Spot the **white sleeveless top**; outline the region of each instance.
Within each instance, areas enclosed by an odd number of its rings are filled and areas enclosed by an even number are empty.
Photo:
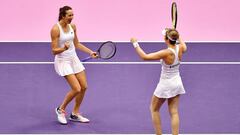
[[[74,42],[73,44],[74,36],[74,31],[70,24],[68,24],[69,30],[68,32],[64,32],[60,24],[58,22],[57,24],[58,26],[60,31],[60,35],[58,43],[59,43],[59,47],[63,48],[65,43],[65,42],[69,42],[70,43],[70,47],[68,48],[69,49],[61,53],[56,55],[55,57],[60,58],[69,58],[75,56],[77,56],[75,49]]]
[[[175,57],[173,64],[169,65],[165,63],[165,62],[161,60],[162,65],[161,78],[165,79],[174,77],[175,76],[179,76],[179,70],[180,62],[178,58],[179,49],[179,45],[176,45],[176,49],[175,50],[171,48],[167,48],[170,50],[174,53]]]

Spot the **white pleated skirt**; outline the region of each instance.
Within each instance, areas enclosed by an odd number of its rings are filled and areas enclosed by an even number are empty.
[[[83,71],[84,69],[85,71],[85,68],[77,56],[73,56],[71,57],[63,58],[55,57],[54,64],[55,70],[58,75],[63,76],[69,75],[71,74],[75,74]]]
[[[180,76],[178,75],[170,78],[160,78],[160,80],[154,92],[154,95],[159,98],[169,98],[174,97],[181,94],[185,94],[185,90]]]

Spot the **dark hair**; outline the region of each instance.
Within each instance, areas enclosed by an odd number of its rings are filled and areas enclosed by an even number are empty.
[[[58,21],[59,21],[66,15],[66,11],[71,10],[72,10],[72,8],[68,6],[65,6],[59,9],[59,16]]]
[[[166,34],[165,38],[168,39],[169,39],[170,43],[170,44],[175,45],[177,40],[178,40],[179,36],[179,34],[177,30],[175,29],[168,29],[166,33]]]

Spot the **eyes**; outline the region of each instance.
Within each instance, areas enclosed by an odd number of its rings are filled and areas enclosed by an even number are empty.
[[[73,14],[68,14],[67,17],[73,17],[75,15]]]
[[[69,17],[73,17],[74,15],[72,10],[68,10],[67,12],[66,10],[66,15],[64,16]]]

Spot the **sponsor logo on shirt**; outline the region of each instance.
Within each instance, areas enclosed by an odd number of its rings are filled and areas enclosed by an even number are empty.
[[[181,64],[180,63],[179,61],[177,64],[173,65],[172,65],[168,68],[173,68]]]

